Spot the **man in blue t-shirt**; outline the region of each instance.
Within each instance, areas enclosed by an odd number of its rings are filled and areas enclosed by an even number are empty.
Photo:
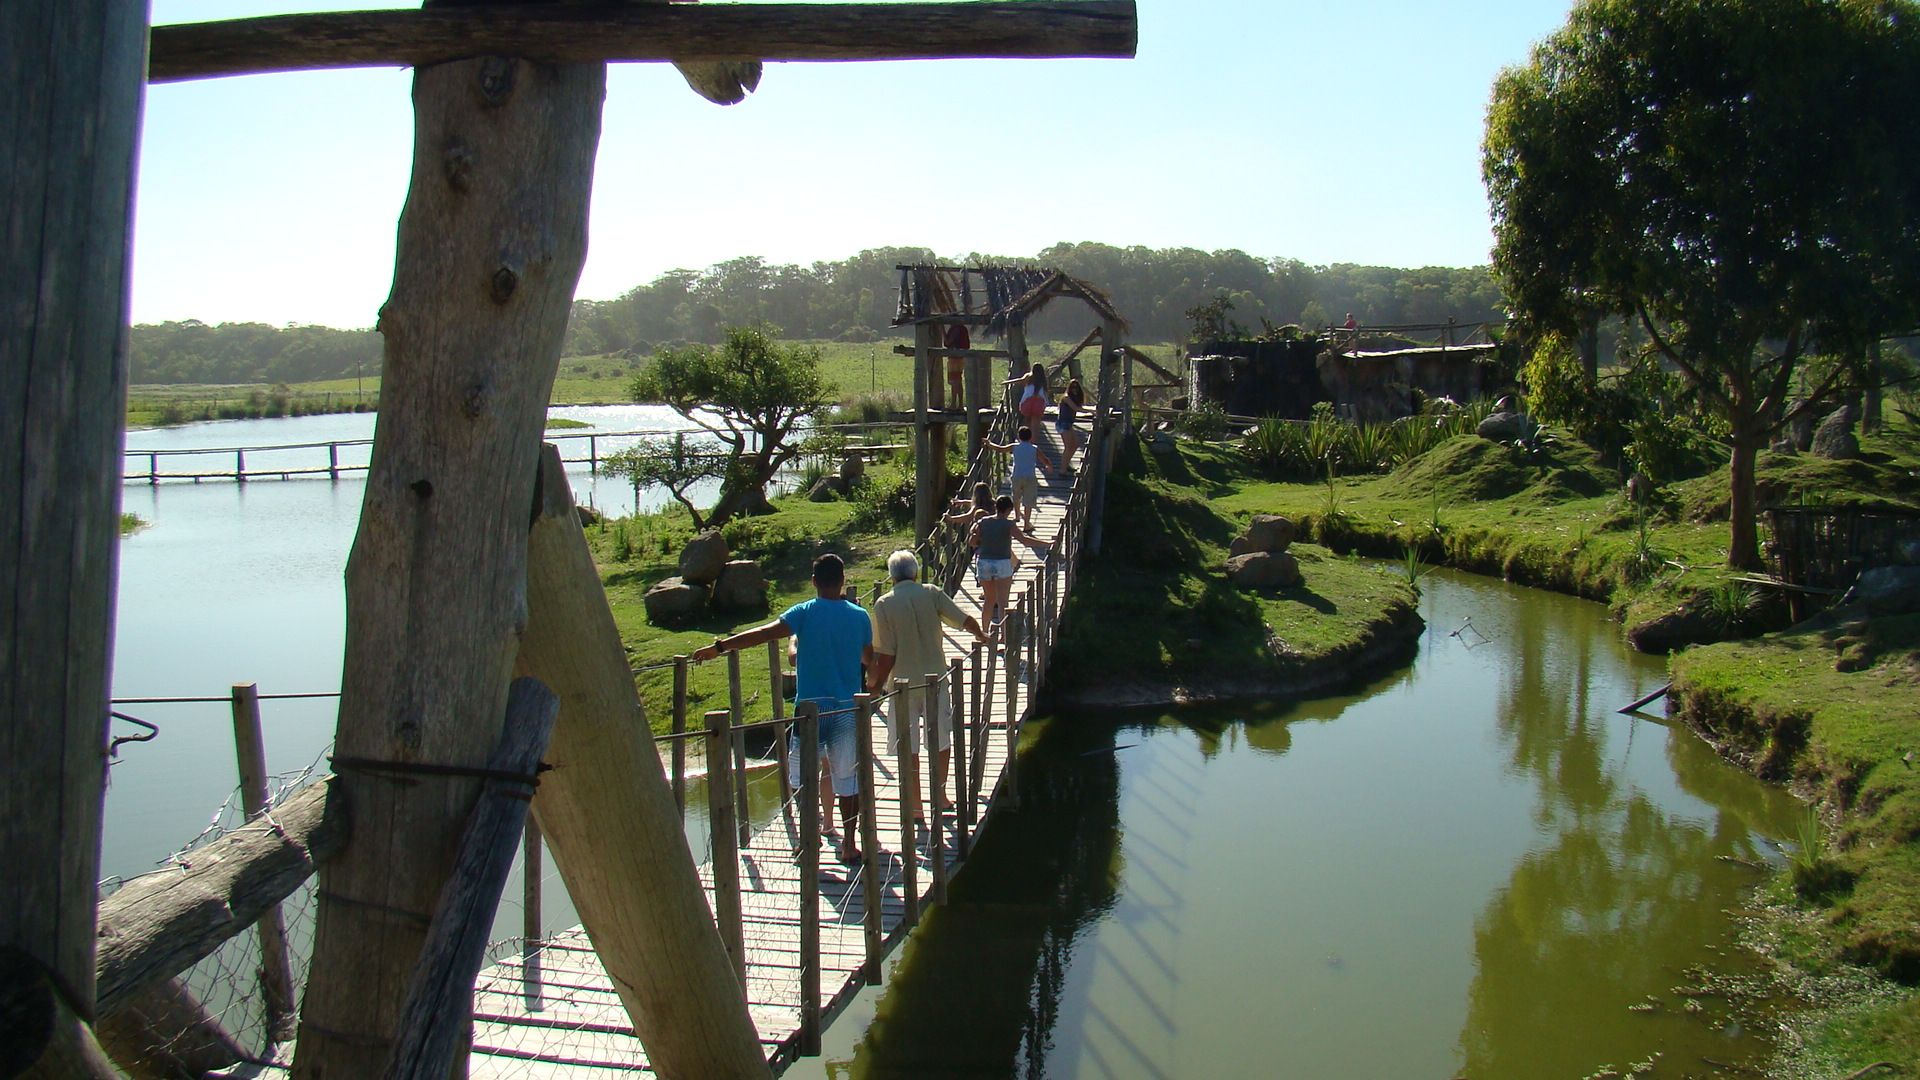
[[[713,644],[693,653],[696,663],[792,635],[798,642],[796,702],[814,701],[819,710],[819,737],[823,758],[830,771],[843,825],[837,853],[844,863],[857,863],[862,857],[856,843],[861,794],[858,781],[858,721],[853,711],[854,695],[862,691],[862,665],[872,659],[872,625],[866,610],[844,599],[844,564],[837,555],[824,554],[814,562],[812,577],[817,596],[788,608],[777,620],[734,634],[715,637]],[[789,756],[791,784],[799,787],[797,745]]]

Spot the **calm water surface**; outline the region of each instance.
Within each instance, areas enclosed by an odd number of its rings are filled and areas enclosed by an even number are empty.
[[[995,822],[952,895],[905,947],[885,986],[868,992],[828,1035],[827,1057],[789,1075],[1028,1077],[1580,1077],[1659,1056],[1653,1076],[1704,1076],[1766,1052],[1749,1013],[1710,996],[1692,1013],[1675,990],[1695,983],[1694,964],[1734,973],[1752,967],[1733,942],[1729,915],[1760,876],[1747,863],[1779,860],[1769,839],[1791,831],[1793,800],[1726,765],[1689,733],[1613,711],[1665,679],[1662,661],[1631,653],[1602,606],[1445,571],[1423,581],[1427,631],[1415,663],[1344,697],[1250,709],[1056,717],[1034,735],[1022,767],[1023,809]]]

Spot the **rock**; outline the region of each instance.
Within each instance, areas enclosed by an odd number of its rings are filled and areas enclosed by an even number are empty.
[[[1227,562],[1227,575],[1230,583],[1240,588],[1271,588],[1298,585],[1302,580],[1297,561],[1292,555],[1264,552],[1252,552],[1230,558]]]
[[[1510,395],[1504,395],[1496,400],[1494,408],[1496,413],[1503,412],[1513,412],[1517,411],[1517,406],[1514,398]]]
[[[1814,416],[1810,410],[1803,408],[1806,404],[1804,399],[1795,399],[1788,404],[1788,413],[1794,417],[1788,424],[1787,433],[1797,451],[1805,452],[1811,449],[1814,432]]]
[[[1628,479],[1625,486],[1626,497],[1631,504],[1637,505],[1644,504],[1654,492],[1654,485],[1643,473],[1636,471]]]
[[[602,519],[602,515],[590,507],[576,504],[575,508],[578,519],[582,527],[598,524]]]
[[[1149,449],[1154,454],[1164,456],[1174,454],[1177,450],[1176,440],[1172,435],[1164,431],[1155,431],[1145,435]]]
[[[661,625],[685,619],[701,610],[706,602],[708,591],[704,585],[687,582],[682,577],[671,577],[662,580],[649,589],[644,596],[644,603],[649,622],[655,625]]]
[[[846,458],[841,464],[839,471],[839,478],[845,482],[849,490],[865,476],[865,466],[864,459],[858,455],[853,455]]]
[[[1254,552],[1258,550],[1248,536],[1243,535],[1235,537],[1230,543],[1229,552],[1230,558]]]
[[[710,602],[713,607],[725,610],[764,610],[767,605],[767,583],[759,564],[751,560],[733,560],[726,563],[721,574],[713,587]]]
[[[1297,527],[1289,518],[1279,515],[1261,514],[1253,518],[1246,535],[1251,545],[1250,550],[1277,554],[1285,552],[1297,535]]]
[[[1831,460],[1854,460],[1861,456],[1860,445],[1852,430],[1858,412],[1849,404],[1837,410],[1823,420],[1813,434],[1810,451],[1814,456]]]
[[[1904,614],[1920,611],[1920,566],[1881,566],[1862,571],[1855,583],[1843,599],[1843,603],[1864,602],[1872,614],[1882,616]]]
[[[709,529],[699,534],[683,549],[679,561],[680,578],[689,584],[708,585],[715,581],[728,560],[729,552],[727,544],[717,529]]]
[[[1788,435],[1776,440],[1769,448],[1772,453],[1788,456],[1797,455],[1798,449],[1792,436]]]
[[[818,479],[806,495],[810,502],[828,502],[844,496],[848,489],[847,481],[839,476],[828,476]]]
[[[1478,424],[1477,433],[1482,438],[1498,442],[1512,442],[1523,438],[1528,434],[1529,420],[1522,414],[1511,411],[1499,411],[1489,415]]]

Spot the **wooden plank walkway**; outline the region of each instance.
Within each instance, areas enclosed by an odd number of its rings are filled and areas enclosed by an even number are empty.
[[[577,927],[551,937],[538,952],[537,974],[518,955],[484,969],[476,982],[471,1077],[602,1077],[648,1070],[646,1055],[583,929]],[[881,877],[883,956],[910,932],[907,850],[921,907],[933,897],[935,858],[952,874],[964,863],[955,814],[941,815],[937,842],[903,845],[901,784],[880,715],[870,720],[874,753],[874,801],[882,851],[857,869],[840,865],[829,840],[822,840],[819,860],[821,1021],[823,1030],[865,984],[867,958],[862,872],[869,868]],[[797,807],[791,802],[738,853],[747,997],[761,1040],[777,1073],[800,1054],[802,994],[800,836]],[[966,661],[965,699],[968,716],[983,702],[980,727],[968,729],[967,752],[975,761],[971,819],[983,830],[997,802],[1018,732],[1032,709],[1036,670],[1044,672],[1045,638],[1028,646],[1018,634],[1011,679],[1006,660],[976,651],[970,634],[946,632],[946,659]],[[1028,595],[1040,606],[1050,592],[1058,609],[1067,594],[1077,542],[1060,543],[1063,531],[1085,499],[1084,483],[1044,476],[1033,533],[1053,541],[1059,557],[1046,560],[1024,549],[1012,589],[1012,604]],[[980,617],[979,589],[970,574],[954,595],[963,610]],[[701,865],[701,877],[714,904],[714,872],[710,861]]]

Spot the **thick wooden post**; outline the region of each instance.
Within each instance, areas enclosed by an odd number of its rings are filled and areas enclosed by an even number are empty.
[[[339,480],[338,443],[328,443],[329,464],[328,471],[330,479],[335,481]]]
[[[901,837],[899,850],[902,862],[902,890],[905,912],[903,925],[910,927],[917,923],[920,899],[916,824],[909,810],[909,797],[918,791],[918,777],[910,747],[911,727],[907,719],[913,689],[905,678],[895,678],[893,682],[891,699],[897,788],[900,805]]]
[[[855,715],[858,722],[857,737],[861,797],[859,815],[860,845],[864,859],[861,871],[865,949],[864,981],[871,986],[879,982],[883,947],[882,900],[877,804],[874,780],[872,729],[874,708],[871,695],[862,693],[855,696]]]
[[[1094,469],[1090,491],[1090,519],[1087,549],[1097,556],[1101,547],[1102,529],[1101,525],[1109,465],[1109,414],[1113,389],[1112,384],[1120,333],[1116,324],[1108,323],[1103,332],[1103,341],[1098,374],[1098,385],[1090,446],[1085,462]]]
[[[1009,322],[1006,331],[1007,350],[1009,355],[1008,366],[1008,379],[1025,377],[1031,369],[1031,364],[1024,325]]]
[[[548,447],[543,456],[539,517],[530,535],[526,625],[517,670],[538,677],[561,697],[561,712],[533,808],[546,847],[655,1070],[664,1076],[767,1076],[764,1054],[699,877],[585,536],[580,527],[558,452]],[[738,873],[738,859],[716,851],[715,874]],[[723,743],[711,762],[726,775]],[[724,797],[711,805],[722,813],[732,806]],[[739,930],[737,890],[731,929]]]
[[[772,717],[777,721],[785,717],[785,700],[781,640],[767,641],[769,677],[769,694],[772,706]],[[776,758],[781,806],[789,806],[793,794],[789,772],[789,741],[787,734],[790,725],[775,724],[772,730]]]
[[[261,958],[260,978],[267,1027],[273,1040],[280,1043],[293,1035],[295,997],[284,923],[279,905],[271,906],[256,925]],[[268,804],[267,775],[257,684],[235,684],[230,694],[242,807],[248,822],[265,812]]]
[[[545,415],[571,301],[585,254],[587,214],[605,83],[604,64],[547,65],[489,56],[416,68],[413,176],[399,225],[394,285],[377,324],[385,340],[384,380],[358,532],[346,571],[347,628],[335,759],[461,769],[481,766],[496,741],[525,610],[527,532]],[[301,1079],[375,1076],[389,1055],[406,986],[480,781],[468,776],[342,768],[349,802],[366,826],[322,873],[312,971],[304,1001],[294,1073]]]
[[[930,432],[928,413],[932,389],[929,384],[928,366],[932,358],[931,351],[939,346],[939,332],[936,324],[922,323],[916,325],[914,372],[915,517],[915,542],[927,537],[931,532],[938,513],[939,474],[945,467],[944,460],[937,460]]]
[[[689,657],[683,654],[673,657],[672,735],[676,736],[671,742],[671,788],[676,807],[684,819],[686,799],[686,740],[683,736],[687,733],[688,674]]]
[[[816,1057],[820,1052],[821,1028],[821,942],[819,876],[821,823],[815,786],[820,784],[819,723],[817,702],[807,701],[796,705],[802,784],[799,801],[800,831],[799,899],[800,903],[799,952],[800,1003],[799,1054]]]
[[[737,838],[734,827],[730,745],[727,710],[715,710],[706,713],[708,797],[712,871],[714,880],[714,909],[722,940],[732,963],[735,978],[743,993],[745,984],[745,959]]]
[[[992,684],[989,673],[992,654],[991,648],[983,642],[974,642],[971,655],[972,701],[968,719],[971,754],[970,762],[956,759],[956,769],[966,769],[969,773],[967,787],[973,796],[966,808],[969,831],[978,823],[978,816],[974,800],[979,798],[984,781],[984,771],[988,714],[988,697]]]
[[[0,673],[0,897],[0,1028],[0,1060],[91,1076],[104,1061],[87,1025],[94,1015],[95,922],[103,791],[127,378],[127,242],[146,58],[146,4],[140,0],[12,0],[0,6],[0,146],[0,309]]]
[[[922,736],[923,758],[926,764],[926,800],[925,814],[929,830],[927,841],[931,871],[931,901],[935,904],[945,903],[946,898],[947,870],[944,854],[944,835],[938,806],[941,801],[942,785],[938,767],[938,729],[937,718],[941,697],[947,690],[938,673],[929,673],[923,676],[924,684],[919,690],[922,695]],[[903,742],[908,733],[902,731]]]
[[[736,826],[740,845],[744,847],[750,844],[752,825],[749,804],[748,777],[746,765],[742,677],[739,651],[727,653],[729,696],[731,717],[731,750],[733,757]]]
[[[395,1042],[384,1073],[387,1080],[440,1080],[456,1072],[455,1058],[471,1034],[470,1005],[475,979],[482,965],[492,924],[517,844],[524,832],[540,759],[552,734],[560,700],[536,679],[519,678],[511,686],[500,744],[487,761],[488,776],[463,833],[454,869],[437,901],[431,929],[410,983]]]
[[[990,359],[983,356],[967,357],[965,372],[965,404],[968,420],[968,461],[972,462],[979,454],[987,432],[982,410],[990,409],[992,378]]]

